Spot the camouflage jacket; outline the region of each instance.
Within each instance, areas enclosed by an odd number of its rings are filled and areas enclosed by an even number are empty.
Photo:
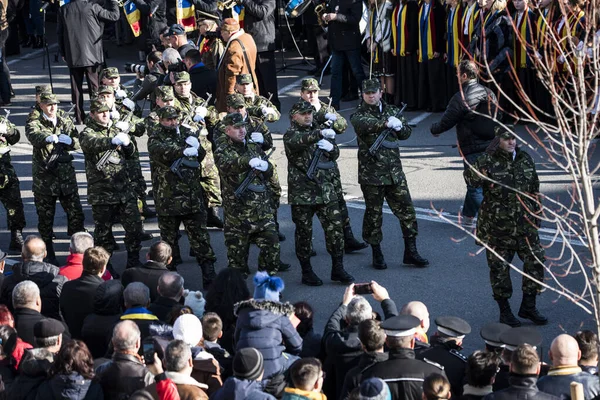
[[[72,121],[63,110],[57,110],[57,126],[45,118],[44,114],[40,112],[38,118],[26,123],[26,135],[33,147],[32,166],[33,192],[48,195],[57,196],[61,194],[71,194],[78,190],[74,167],[72,163],[73,157],[69,152],[80,148],[79,143],[79,134]],[[51,170],[46,170],[46,161],[56,146],[62,147],[62,153],[55,168]],[[46,138],[54,134],[58,135],[62,133],[70,136],[72,140],[71,145],[47,143]]]
[[[20,133],[16,126],[4,117],[4,116],[0,116],[0,124],[6,123],[7,127],[7,133],[0,135],[0,148],[9,147],[17,143],[20,139]],[[0,155],[0,177],[2,176],[10,178],[16,178],[16,173],[11,163],[11,159],[10,152]],[[2,183],[3,178],[0,181],[0,187]]]
[[[128,133],[130,137],[132,143],[134,147],[134,156],[130,161],[137,163],[139,159],[139,154],[137,140],[134,138],[143,136],[146,131],[146,121],[143,119],[135,115],[134,113],[129,117],[130,110],[123,106],[119,111],[119,119],[113,119],[113,124],[119,121],[123,121],[127,122],[132,125],[131,129]]]
[[[206,154],[202,146],[198,147],[198,157],[185,158],[186,162],[198,165],[195,167],[182,165],[179,169],[180,177],[170,169],[174,162],[184,157],[183,152],[188,146],[185,141],[188,136],[198,137],[198,131],[189,129],[182,125],[178,134],[176,129],[166,128],[157,124],[149,135],[148,146],[149,157],[153,166],[153,181],[156,185],[154,189],[156,210],[159,215],[171,216],[191,214],[201,212],[204,208],[201,180],[201,172],[200,163]]]
[[[246,109],[249,115],[253,117],[257,118],[264,122],[265,121],[271,123],[275,122],[279,120],[281,116],[280,112],[276,108],[271,101],[264,97],[259,95],[255,95],[252,97],[245,97]],[[264,116],[262,110],[261,110],[263,106],[273,108],[275,114],[267,117]]]
[[[123,105],[123,100],[126,98],[132,99],[134,97],[134,93],[123,85],[119,84],[118,90],[122,90],[126,92],[126,96],[120,99],[116,98],[116,92],[115,95],[115,108],[122,114],[127,114],[130,110]],[[134,114],[140,118],[142,114],[142,111],[140,107],[136,104],[134,111]]]
[[[259,132],[263,134],[263,143],[261,147],[263,151],[266,151],[273,147],[273,141],[272,136],[267,126],[263,123],[261,119],[249,116],[247,118],[248,124],[246,127],[246,133],[247,131],[246,139],[249,143],[252,132]],[[215,127],[213,131],[213,141],[215,144],[215,148],[218,149],[224,143],[230,141],[225,132],[225,125],[220,121]]]
[[[322,138],[316,124],[306,127],[293,122],[285,134],[283,139],[288,163],[288,202],[293,205],[326,204],[337,199],[334,187],[335,172],[335,164],[329,162],[337,160],[339,156],[339,150],[335,143],[332,152],[324,152],[319,163],[328,168],[317,168],[314,181],[308,178],[307,173],[315,152],[318,148],[317,144]]]
[[[35,105],[31,107],[31,110],[28,115],[26,122],[28,123],[39,118],[42,112],[42,111],[38,104],[36,103]]]
[[[486,243],[494,245],[515,242],[516,238],[537,234],[537,224],[539,220],[532,216],[530,212],[536,213],[542,208],[538,202],[519,195],[517,191],[523,192],[535,197],[539,191],[539,180],[535,167],[535,163],[529,154],[517,148],[514,160],[512,154],[497,148],[493,154],[485,153],[473,164],[472,168],[466,169],[464,173],[467,184],[474,187],[482,187],[484,194],[477,223],[477,236]],[[483,173],[491,179],[502,184],[498,184],[478,175],[475,170]]]
[[[399,147],[399,141],[408,139],[412,131],[403,116],[398,117],[405,124],[399,132],[391,130],[385,144],[381,146],[375,156],[371,156],[368,150],[382,132],[387,129],[387,121],[390,116],[397,116],[399,109],[382,101],[381,109],[377,106],[371,106],[364,102],[359,106],[357,110],[351,117],[351,122],[356,132],[358,144],[358,160],[359,184],[382,186],[398,184],[404,177],[401,162]]]
[[[197,107],[205,104],[204,99],[196,95],[195,93],[191,92],[192,101],[189,100],[189,99],[181,97],[175,94],[175,107],[182,111],[184,115],[182,115],[182,119],[185,117],[190,116],[190,118],[193,118],[196,106]]]
[[[121,145],[118,149],[112,142],[112,138],[118,134],[119,130],[112,125],[105,127],[93,120],[86,124],[85,128],[81,135],[81,147],[85,156],[85,166],[88,185],[88,201],[91,205],[114,204],[128,201],[135,197],[126,166],[126,161],[132,158],[134,153],[134,144],[125,147]],[[95,166],[106,153],[115,149],[104,171],[99,171]]]
[[[320,101],[321,108],[317,112],[313,113],[313,118],[316,123],[321,127],[326,128],[327,126],[325,125],[328,120],[324,117],[328,113],[332,113],[337,115],[337,120],[330,124],[330,128],[334,130],[338,134],[342,134],[347,129],[348,125],[346,119],[339,114],[335,109],[324,102]]]
[[[273,218],[274,210],[272,205],[270,188],[268,180],[273,173],[274,166],[269,161],[269,167],[267,171],[257,173],[251,182],[251,187],[247,189],[239,199],[235,197],[234,193],[252,169],[249,165],[250,159],[257,157],[265,158],[265,151],[256,143],[236,143],[226,136],[221,143],[219,150],[215,155],[215,159],[221,179],[221,187],[223,198],[224,211],[227,219],[231,222],[231,218],[243,222],[255,222]]]

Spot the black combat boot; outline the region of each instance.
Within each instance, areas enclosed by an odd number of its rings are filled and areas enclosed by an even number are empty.
[[[414,265],[418,267],[425,267],[429,265],[429,261],[420,256],[417,250],[416,243],[416,237],[408,237],[404,239],[405,247],[403,263],[406,264]]]
[[[208,290],[210,286],[216,277],[216,274],[214,266],[214,262],[210,261],[203,261],[201,264],[202,275],[203,287],[204,290]]]
[[[36,35],[32,47],[34,49],[38,49],[42,48],[44,44],[43,37],[40,35]]]
[[[506,324],[512,327],[516,327],[521,326],[521,322],[515,317],[511,310],[510,304],[508,299],[504,298],[505,299],[496,299],[499,306],[500,311],[500,315],[499,322]]]
[[[15,230],[11,230],[11,240],[9,246],[9,250],[17,251],[21,251],[23,246],[24,242],[22,235],[22,231],[19,229],[13,229]]]
[[[344,227],[344,233],[345,251],[346,255],[355,251],[361,250],[368,247],[366,243],[358,241],[354,236],[352,230],[351,226],[347,225],[349,226]]]
[[[335,257],[337,256],[332,256],[332,265],[331,280],[340,282],[345,284],[349,284],[355,281],[354,277],[349,274],[344,268],[343,263],[343,256]]]
[[[183,263],[183,261],[180,252],[180,248],[178,243],[177,243],[173,246],[171,246],[172,250],[172,262],[167,265],[167,269],[171,271],[177,271],[177,265],[179,265]]]
[[[317,256],[317,252],[313,249],[312,251],[311,249],[310,256],[310,257],[314,257]]]
[[[372,264],[374,268],[380,270],[387,269],[387,265],[384,259],[384,257],[380,245],[371,245],[372,249]]]
[[[50,264],[54,265],[58,267],[59,263],[56,257],[54,248],[53,243],[52,241],[45,241],[46,249],[46,256],[43,261]]]
[[[139,236],[141,241],[143,241],[152,240],[154,237],[152,233],[148,232],[146,232],[144,227],[142,223],[142,229]]]
[[[141,199],[142,205],[141,215],[145,218],[152,218],[156,217],[156,211],[149,206],[146,199],[144,198],[145,199]]]
[[[302,284],[309,286],[319,286],[323,285],[323,281],[314,273],[310,260],[300,260],[300,262],[302,273]]]
[[[286,240],[286,236],[282,232],[278,231],[278,234],[279,242],[282,242]]]
[[[143,265],[140,261],[139,256],[139,251],[128,251],[127,254],[127,260],[126,269],[139,267],[143,267]]]
[[[22,44],[22,47],[25,48],[32,47],[35,43],[35,36],[33,35],[28,35],[27,41],[24,41],[26,42]]]
[[[121,276],[120,275],[114,268],[114,267],[110,261],[109,261],[106,268],[111,275],[113,279],[120,279]]]
[[[218,209],[217,207],[208,207],[206,227],[212,227],[220,229],[223,229],[224,226],[219,214]]]
[[[544,315],[540,314],[536,307],[536,294],[523,294],[523,298],[518,314],[518,316],[522,318],[531,320],[534,324],[539,325],[545,325],[548,323],[548,319]]]
[[[285,263],[284,262],[280,260],[278,270],[279,272],[283,272],[287,271],[291,269],[291,264]]]

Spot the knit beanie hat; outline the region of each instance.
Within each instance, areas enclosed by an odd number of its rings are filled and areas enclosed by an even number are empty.
[[[257,272],[254,278],[255,289],[253,298],[256,300],[267,300],[279,302],[280,298],[279,293],[285,288],[284,283],[282,279],[278,277],[269,276],[268,272]]]
[[[183,295],[185,299],[185,306],[189,306],[192,310],[194,315],[199,318],[202,318],[205,312],[205,306],[206,302],[201,291],[192,291],[185,289]]]
[[[173,326],[173,335],[174,339],[181,340],[190,346],[193,347],[198,345],[203,335],[202,325],[199,319],[195,315],[189,314],[184,314],[177,318]]]
[[[378,378],[371,378],[364,380],[360,386],[359,399],[362,400],[392,400],[391,393],[387,384],[382,380]]]
[[[232,367],[234,376],[239,379],[252,381],[257,380],[264,371],[263,358],[262,354],[255,348],[250,347],[241,349],[235,354]]]

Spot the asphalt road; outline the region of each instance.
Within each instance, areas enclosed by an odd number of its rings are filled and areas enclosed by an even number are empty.
[[[455,315],[466,319],[472,325],[473,333],[465,339],[465,351],[469,353],[483,345],[478,333],[482,325],[498,318],[497,307],[492,298],[485,255],[473,240],[454,226],[440,218],[436,210],[443,210],[448,218],[455,221],[464,197],[465,187],[462,175],[462,161],[455,147],[456,139],[454,129],[436,139],[430,135],[429,128],[442,114],[411,112],[406,117],[417,127],[401,149],[403,166],[418,215],[419,227],[418,247],[431,264],[429,268],[419,269],[402,265],[403,243],[397,219],[386,208],[383,249],[389,268],[382,272],[371,268],[371,255],[369,249],[344,257],[346,267],[360,283],[374,280],[387,287],[393,300],[400,306],[410,300],[421,300],[428,306],[432,319],[431,335],[435,329],[434,318],[443,315]],[[42,69],[43,51],[27,49],[20,56],[8,58],[16,95],[11,106],[11,120],[19,126],[23,136],[11,153],[20,179],[28,226],[24,234],[36,233],[37,219],[31,189],[31,147],[25,137],[23,126],[30,106],[34,104],[34,85],[49,83],[48,70]],[[316,288],[300,285],[300,269],[294,251],[294,227],[284,195],[280,212],[281,227],[288,239],[282,243],[282,259],[294,265],[293,269],[280,275],[287,282],[283,298],[288,301],[307,300],[316,309],[316,329],[321,329],[329,316],[342,299],[344,287],[329,280],[330,259],[325,249],[323,233],[317,221],[314,225],[314,247],[318,254],[312,261],[315,269],[326,285]],[[277,149],[274,155],[283,188],[287,189],[286,161],[281,137],[289,125],[287,113],[299,96],[299,83],[311,66],[303,64],[299,56],[291,57],[286,52],[288,68],[278,73],[279,90],[283,114],[280,121],[270,125]],[[549,317],[550,323],[541,329],[544,339],[543,347],[547,348],[554,337],[563,332],[573,333],[582,328],[595,329],[593,316],[559,295],[548,290],[538,300],[540,311]],[[339,163],[354,232],[360,238],[364,205],[357,179],[356,142],[352,127],[337,140],[342,147]],[[542,191],[554,198],[568,199],[568,178],[559,171],[546,164],[543,157],[536,155],[538,172],[542,181]],[[66,110],[70,101],[69,74],[65,64],[53,62],[56,51],[55,38],[50,37],[50,52],[54,89]],[[122,74],[122,82],[133,82],[134,74],[124,74],[124,62],[135,62],[137,52],[131,47],[118,47],[106,42],[108,66],[117,66]],[[93,231],[91,209],[87,201],[83,156],[78,154],[75,163],[88,231]],[[65,214],[58,205],[55,228],[58,237],[56,244],[59,260],[64,261],[68,251]],[[576,292],[584,291],[585,283],[581,273],[564,273],[563,267],[553,266],[557,281]],[[201,289],[200,270],[191,258],[184,257],[185,263],[179,267],[189,289]],[[211,230],[211,241],[218,258],[217,269],[225,268],[227,263],[222,231]],[[7,249],[10,236],[4,217],[0,217],[0,248]],[[519,306],[521,276],[512,271],[515,293],[512,302],[515,313]],[[146,139],[139,140],[144,173],[150,185]],[[126,253],[122,250],[113,256],[117,269],[124,268]],[[342,115],[348,118],[357,104],[356,102],[342,103]],[[559,257],[561,243],[556,243],[546,250],[549,257]],[[144,222],[146,229],[159,236],[157,223],[155,219]],[[553,227],[546,227],[542,243],[549,245]],[[325,98],[329,91],[329,77],[325,77],[321,94]],[[181,241],[182,255],[187,255],[188,243],[185,235]],[[256,249],[252,249],[250,267],[256,269]],[[117,225],[115,234],[120,242],[124,231]],[[142,258],[152,241],[147,241],[141,253]],[[18,259],[18,254],[11,254],[9,258]],[[285,61],[278,55],[279,66]],[[553,282],[548,272],[545,280]],[[575,246],[580,252],[585,248]]]

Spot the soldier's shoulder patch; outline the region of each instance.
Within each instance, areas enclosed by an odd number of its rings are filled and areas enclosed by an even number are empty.
[[[456,349],[452,349],[448,352],[452,355],[456,357],[466,363],[467,361],[467,357],[461,353],[457,350]]]
[[[440,370],[444,370],[444,366],[443,366],[440,364],[430,360],[426,358],[423,358],[423,361],[440,369]]]

